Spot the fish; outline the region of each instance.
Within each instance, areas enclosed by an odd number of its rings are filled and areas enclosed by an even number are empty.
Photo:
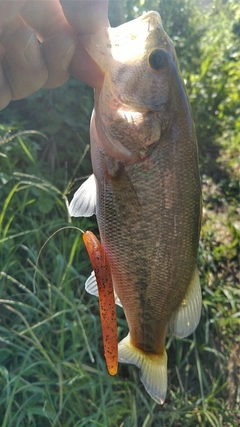
[[[91,153],[93,173],[76,192],[70,204],[69,211],[71,216],[96,216],[102,245],[107,256],[111,272],[112,285],[116,303],[122,306],[130,331],[118,345],[118,362],[133,364],[139,367],[141,380],[148,394],[159,404],[164,404],[167,392],[167,354],[165,348],[167,333],[183,339],[195,330],[200,320],[202,303],[197,257],[201,224],[201,187],[198,163],[198,149],[192,116],[185,88],[181,76],[173,43],[163,28],[159,12],[150,11],[131,21],[114,28],[106,28],[101,33],[89,36],[83,40],[84,47],[104,73],[103,86],[95,90],[95,100],[90,127]],[[92,273],[85,286],[87,291],[94,295],[98,294],[96,273]]]

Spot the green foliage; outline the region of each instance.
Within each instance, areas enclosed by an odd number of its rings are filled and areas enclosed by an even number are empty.
[[[0,116],[0,370],[0,424],[4,427],[50,427],[115,426],[122,427],[179,426],[234,427],[239,425],[239,379],[237,372],[240,356],[239,328],[240,324],[240,298],[238,256],[240,231],[237,178],[238,174],[240,92],[240,8],[237,0],[200,2],[196,0],[123,0],[123,2],[110,1],[110,18],[118,24],[117,17],[131,19],[146,10],[154,9],[160,11],[165,29],[174,41],[193,111],[198,135],[204,199],[203,223],[199,254],[199,262],[203,295],[203,308],[201,322],[194,335],[182,340],[170,338],[167,345],[169,360],[169,384],[167,400],[163,406],[156,405],[146,393],[139,379],[139,370],[133,366],[120,365],[117,377],[108,376],[104,362],[97,300],[84,292],[84,283],[91,270],[79,229],[96,229],[96,221],[80,218],[71,223],[67,210],[67,201],[85,177],[91,173],[89,146],[89,121],[93,102],[91,89],[72,79],[60,89],[42,90],[28,98],[11,104]],[[127,327],[122,311],[118,308],[118,336],[126,336]]]
[[[231,1],[224,6],[223,2],[213,1],[210,13],[205,19],[206,30],[200,42],[201,62],[198,73],[191,73],[186,76],[189,86],[190,94],[199,141],[200,156],[203,170],[212,176],[217,175],[231,182],[233,177],[228,178],[233,169],[237,173],[237,157],[240,143],[239,132],[240,98],[240,34],[235,31],[240,19],[240,8],[237,1]],[[236,196],[237,191],[235,182],[234,194]],[[222,165],[218,163],[225,161]]]
[[[26,99],[13,103],[5,110],[1,113],[3,123],[6,123],[14,129],[16,126],[21,129],[30,129],[40,129],[45,138],[41,136],[35,138],[30,142],[30,146],[33,142],[38,153],[37,158],[37,163],[29,162],[26,172],[44,176],[54,181],[55,185],[65,186],[74,175],[79,165],[79,160],[85,152],[86,148],[89,144],[89,132],[90,112],[93,106],[93,98],[92,89],[71,78],[65,85],[57,89],[49,90],[41,90]],[[90,154],[88,154],[81,166],[81,172],[85,177],[91,169]],[[15,141],[14,151],[18,145]],[[22,162],[26,161],[20,157]],[[39,169],[36,173],[36,167]]]

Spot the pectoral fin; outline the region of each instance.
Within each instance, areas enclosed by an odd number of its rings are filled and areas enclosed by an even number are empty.
[[[173,313],[170,319],[169,326],[170,331],[176,336],[180,338],[183,338],[191,334],[196,328],[199,322],[201,314],[202,300],[198,269],[196,268],[194,274],[186,295],[180,306],[177,311]]]
[[[99,241],[92,232],[88,231],[83,234],[83,239],[95,273],[98,290],[99,298],[100,315],[101,321],[103,339],[104,349],[104,353],[109,374],[112,375],[116,375],[118,368],[118,347],[117,332],[116,313],[116,309],[112,281],[111,272],[107,257],[103,247]]]
[[[97,297],[99,296],[97,283],[95,273],[93,270],[92,272],[88,279],[86,280],[85,285],[85,289],[88,293]],[[118,306],[122,307],[121,301],[120,300],[115,292],[114,290],[114,292],[115,304],[120,305]]]
[[[167,354],[165,350],[162,355],[157,355],[149,353],[146,353],[135,347],[131,344],[130,335],[129,335],[120,342],[118,347],[119,355],[119,362],[134,364],[140,368],[141,376],[141,380],[146,390],[153,399],[159,404],[163,404],[166,396],[167,388]]]
[[[69,207],[69,211],[70,215],[74,217],[78,217],[82,216],[87,217],[91,216],[96,213],[96,208],[97,186],[96,179],[93,173],[80,187],[75,193]]]

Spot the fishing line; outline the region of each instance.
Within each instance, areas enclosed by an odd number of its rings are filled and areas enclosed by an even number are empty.
[[[34,266],[35,270],[33,280],[33,293],[36,293],[36,283],[35,278],[36,278],[38,262],[42,252],[46,245],[50,240],[51,238],[61,231],[67,229],[71,229],[76,230],[82,233],[82,234],[86,233],[83,230],[78,227],[74,226],[65,226],[57,230],[53,233],[48,238],[42,246],[38,254],[36,262],[36,265]],[[91,361],[93,364],[95,360],[90,347],[81,319],[78,313],[78,312],[76,308],[76,312],[80,327],[82,331],[83,336],[88,352]]]
[[[38,254],[36,261],[35,270],[33,278],[33,293],[36,293],[36,280],[37,269],[40,257],[42,253],[42,252],[46,245],[50,240],[53,237],[58,233],[63,230],[68,229],[73,229],[79,231],[83,234],[84,234],[84,231],[78,227],[74,226],[64,226],[66,227],[61,227],[61,228],[57,230],[49,236],[42,246]]]

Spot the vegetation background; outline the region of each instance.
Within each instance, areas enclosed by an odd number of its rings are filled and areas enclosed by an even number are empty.
[[[84,283],[91,270],[80,232],[76,228],[97,230],[95,219],[70,219],[66,207],[77,187],[91,172],[89,149],[89,120],[93,102],[92,90],[72,78],[60,89],[40,91],[26,99],[13,103],[0,114],[0,395],[0,423],[2,427],[71,427],[94,426],[124,427],[175,426],[238,426],[240,422],[240,382],[239,373],[240,351],[240,298],[238,252],[240,227],[239,214],[238,159],[240,142],[240,8],[238,0],[120,0],[110,2],[109,15],[114,26],[152,9],[160,11],[165,29],[174,41],[193,112],[199,144],[200,165],[204,197],[203,223],[199,253],[199,263],[203,296],[202,318],[197,331],[190,337],[180,340],[169,337],[167,348],[169,356],[169,385],[167,399],[163,406],[156,405],[145,392],[139,378],[138,369],[133,366],[120,365],[117,377],[108,376],[104,362],[97,300],[84,292]],[[118,308],[119,337],[126,335],[127,327],[122,311]]]

